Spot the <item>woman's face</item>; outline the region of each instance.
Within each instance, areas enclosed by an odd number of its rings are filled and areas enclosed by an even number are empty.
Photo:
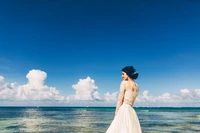
[[[128,75],[124,72],[122,70],[122,76],[121,76],[124,80],[128,80]]]

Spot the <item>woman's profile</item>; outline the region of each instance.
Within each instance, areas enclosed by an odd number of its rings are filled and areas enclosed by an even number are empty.
[[[132,66],[127,66],[122,69],[122,76],[123,80],[120,85],[120,90],[117,103],[116,105],[116,109],[114,119],[107,130],[106,133],[142,133],[140,125],[139,120],[135,111],[132,106],[133,106],[135,100],[139,92],[139,90],[138,86],[135,81],[137,78],[139,74],[138,73]]]

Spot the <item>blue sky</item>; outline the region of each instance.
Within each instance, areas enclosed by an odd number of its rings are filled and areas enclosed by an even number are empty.
[[[9,83],[15,82],[21,85],[28,83],[26,76],[32,68],[43,71],[48,75],[44,82],[49,86],[55,87],[63,96],[75,95],[75,91],[71,85],[79,83],[79,79],[86,79],[88,76],[95,81],[95,85],[98,86],[98,91],[101,97],[108,92],[112,93],[118,91],[121,80],[121,69],[125,66],[132,65],[136,68],[140,75],[137,81],[140,87],[141,95],[146,89],[152,96],[159,96],[165,93],[178,95],[181,89],[187,89],[191,91],[200,88],[199,84],[200,74],[199,70],[200,62],[200,41],[199,37],[200,33],[200,3],[196,1],[155,1],[151,2],[145,1],[104,1],[85,0],[87,1],[76,0],[72,1],[58,0],[59,1],[48,0],[36,1],[32,0],[28,1],[24,0],[17,1],[13,0],[5,0],[0,2],[0,76],[4,76],[4,82]]]

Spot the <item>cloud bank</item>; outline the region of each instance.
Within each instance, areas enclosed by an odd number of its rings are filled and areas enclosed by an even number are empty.
[[[159,96],[156,96],[150,95],[148,91],[146,90],[137,98],[136,103],[141,106],[193,106],[199,106],[200,104],[200,89],[197,89],[191,90],[184,88],[186,89],[181,89],[179,93],[175,94],[165,93]]]
[[[27,83],[23,85],[20,85],[16,83],[6,83],[4,77],[0,75],[0,105],[6,105],[12,103],[12,105],[24,105],[22,104],[30,105],[35,104],[50,105],[55,104],[53,105],[58,105],[58,104],[67,106],[68,105],[90,105],[105,106],[103,105],[115,106],[117,101],[118,94],[119,88],[114,92],[107,92],[101,97],[98,86],[95,84],[95,80],[89,77],[84,79],[80,79],[77,83],[72,85],[72,88],[67,89],[74,89],[74,95],[62,96],[56,87],[50,87],[44,83],[47,77],[46,72],[39,70],[32,69],[28,72],[26,76],[27,80]],[[139,94],[134,104],[134,106],[154,107],[159,106],[157,107],[163,106],[167,107],[168,106],[200,106],[200,89],[189,89],[185,88],[180,90],[177,94],[172,94],[168,93],[168,92],[158,96],[151,95],[148,90],[145,90]]]
[[[6,83],[3,76],[0,77],[0,100],[3,101],[22,101],[20,102],[27,101],[44,101],[48,102],[59,101],[66,99],[62,96],[60,95],[58,90],[55,89],[57,88],[51,87],[50,87],[44,84],[45,78],[46,80],[47,75],[44,71],[38,70],[31,70],[26,76],[26,77],[28,80],[27,84],[21,85],[17,85],[17,83]]]
[[[117,100],[117,96],[118,92],[117,91],[110,94],[109,92],[108,92],[104,94],[104,98],[105,102],[109,102],[107,103],[112,102],[118,101]]]

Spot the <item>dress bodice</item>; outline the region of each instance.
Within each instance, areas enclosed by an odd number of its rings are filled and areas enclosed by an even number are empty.
[[[128,87],[128,81],[122,81],[120,85],[120,90],[117,103],[116,108],[116,112],[115,112],[116,114],[120,106],[124,103],[129,104],[131,106],[133,106],[135,100],[138,95],[138,86],[134,81],[130,87]]]
[[[134,89],[130,88],[126,88],[124,96],[123,103],[124,103],[128,104],[132,106],[133,105],[136,98],[138,94],[138,87],[136,83],[134,82],[132,86],[133,88]]]
[[[107,133],[142,133],[141,127],[136,113],[133,107],[131,106],[133,105],[135,100],[138,95],[139,89],[138,85],[134,82],[130,81],[122,81],[120,85],[120,90],[116,107],[115,116],[114,114],[114,119],[106,132]]]

